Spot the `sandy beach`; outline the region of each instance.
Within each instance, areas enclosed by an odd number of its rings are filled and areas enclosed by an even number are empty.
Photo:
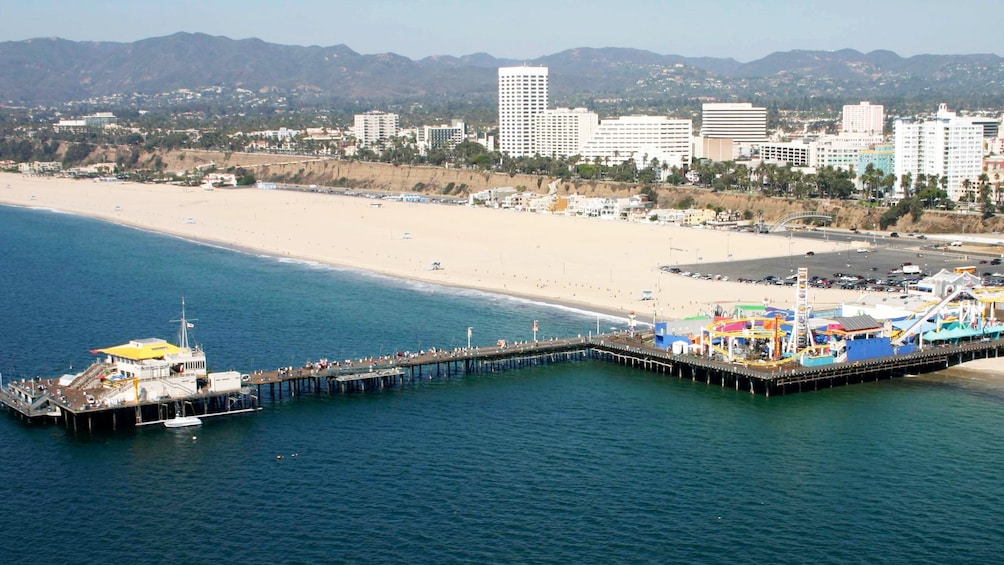
[[[396,277],[514,295],[624,316],[634,312],[642,320],[682,318],[704,312],[716,305],[769,302],[778,307],[790,307],[795,296],[792,288],[697,280],[662,272],[659,265],[734,261],[788,255],[789,245],[763,235],[434,204],[425,204],[277,190],[184,188],[175,186],[30,177],[3,172],[0,176],[0,203],[64,211],[144,229],[262,253],[370,271]],[[859,293],[840,290],[813,290],[817,309],[856,299]],[[792,254],[847,249],[836,244],[794,239]],[[643,291],[651,291],[652,300],[640,301]],[[429,268],[438,261],[441,270]]]

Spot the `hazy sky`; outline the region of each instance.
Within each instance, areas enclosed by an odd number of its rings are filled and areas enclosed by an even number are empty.
[[[205,33],[239,39],[254,37],[273,43],[329,46],[343,43],[361,54],[392,52],[415,59],[431,55],[461,55],[484,51],[497,57],[530,59],[576,47],[631,47],[665,54],[730,57],[746,62],[773,52],[796,49],[831,50],[850,48],[865,52],[885,48],[904,56],[919,54],[1004,53],[999,27],[1004,18],[1004,0],[832,0],[828,1],[736,0],[503,0],[178,0],[151,2],[144,0],[5,0],[0,21],[0,42],[50,36],[74,40],[129,42],[183,31]]]

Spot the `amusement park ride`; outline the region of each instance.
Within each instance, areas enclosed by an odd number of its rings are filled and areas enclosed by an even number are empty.
[[[964,285],[957,288],[947,287],[943,297],[929,293],[909,293],[882,304],[883,308],[873,308],[866,304],[847,304],[830,312],[813,312],[808,299],[808,269],[799,268],[792,310],[775,309],[764,305],[763,309],[750,313],[748,306],[743,315],[716,317],[696,335],[674,336],[662,340],[663,346],[677,353],[685,352],[723,361],[751,366],[774,367],[791,365],[818,366],[910,353],[939,345],[1000,338],[1004,330],[1004,323],[998,317],[998,304],[1004,301],[1004,288]]]

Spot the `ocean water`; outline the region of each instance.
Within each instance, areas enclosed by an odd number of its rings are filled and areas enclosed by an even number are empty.
[[[0,417],[0,460],[4,462],[3,563],[72,562],[145,563],[263,562],[282,563],[737,563],[998,563],[1004,532],[1004,376],[963,377],[943,374],[768,398],[593,362],[426,382],[364,395],[307,396],[273,403],[257,414],[211,419],[197,430],[144,429],[126,433],[72,434],[57,426],[27,426],[10,417]],[[477,345],[531,337],[532,320],[539,320],[542,338],[596,331],[596,316],[477,292],[437,287],[241,253],[52,212],[0,207],[0,368],[5,378],[61,374],[88,364],[91,349],[151,335],[173,339],[182,295],[213,370],[271,368],[323,357],[338,359],[402,350],[466,345],[468,325]],[[619,321],[600,319],[604,331]]]

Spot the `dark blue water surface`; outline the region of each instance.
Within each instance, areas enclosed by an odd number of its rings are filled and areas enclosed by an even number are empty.
[[[197,432],[150,429],[114,434],[72,434],[58,426],[28,426],[11,417],[0,418],[4,508],[2,562],[199,563],[211,562],[606,563],[998,562],[1004,531],[1004,388],[994,376],[975,384],[940,375],[768,398],[592,362],[430,382],[366,395],[302,397],[273,404],[258,414],[210,419]],[[182,295],[213,369],[248,370],[405,350],[466,345],[468,325],[476,345],[531,337],[531,321],[539,319],[543,337],[595,332],[595,316],[474,292],[449,289],[249,255],[52,212],[0,207],[0,369],[6,378],[60,375],[88,364],[91,350],[140,337],[173,338]]]

